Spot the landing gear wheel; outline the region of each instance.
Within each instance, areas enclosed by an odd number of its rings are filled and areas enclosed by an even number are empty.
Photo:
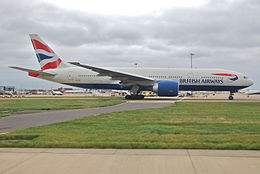
[[[126,95],[125,98],[127,100],[140,100],[144,99],[144,96],[142,95]]]
[[[138,99],[143,100],[144,98],[144,96],[143,95],[139,95],[138,98]]]
[[[130,95],[126,95],[125,98],[127,100],[131,99],[131,96]]]
[[[228,100],[229,98],[229,100],[233,100],[233,96],[229,96]]]

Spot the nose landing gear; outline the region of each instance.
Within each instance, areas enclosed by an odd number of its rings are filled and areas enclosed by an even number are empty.
[[[230,94],[228,98],[229,100],[233,100],[234,99],[233,94],[234,96],[234,91],[230,91]]]

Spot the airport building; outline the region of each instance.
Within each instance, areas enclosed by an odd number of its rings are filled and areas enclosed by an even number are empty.
[[[17,89],[13,86],[0,86],[0,95],[9,94],[16,94]]]

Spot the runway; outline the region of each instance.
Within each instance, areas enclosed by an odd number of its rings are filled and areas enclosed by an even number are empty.
[[[228,100],[229,93],[224,93],[223,94],[219,94],[213,95],[212,94],[208,95],[199,95],[183,97],[157,97],[159,96],[153,97],[146,97],[144,101],[162,101],[166,102],[167,101],[171,101],[176,102],[174,101],[191,102],[260,102],[260,95],[248,95],[239,93],[235,93],[234,96],[234,100]]]
[[[132,110],[150,108],[159,108],[169,106],[174,102],[140,102],[136,101],[138,102],[128,102],[121,104],[112,106],[96,108],[84,109],[65,110],[55,111],[36,111],[36,113],[15,114],[11,116],[7,117],[0,117],[0,133],[5,133],[14,130],[19,129],[23,129],[36,126],[47,125],[53,123],[65,121],[92,115],[96,115],[104,113],[114,112],[119,111]]]
[[[147,150],[139,149],[135,150],[125,149],[46,149],[0,148],[0,173],[24,174],[33,173],[43,174],[47,173],[60,174],[72,173],[97,174],[147,174],[170,174],[174,173],[183,174],[221,174],[225,173],[232,174],[259,174],[260,168],[260,151],[224,150]]]

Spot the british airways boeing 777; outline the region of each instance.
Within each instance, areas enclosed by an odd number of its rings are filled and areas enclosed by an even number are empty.
[[[83,64],[76,62],[71,62],[69,63],[75,66],[70,66],[62,61],[46,43],[36,34],[30,34],[31,41],[33,45],[41,70],[35,70],[13,66],[9,66],[12,68],[28,72],[30,76],[68,85],[90,89],[106,89],[127,90],[131,90],[131,95],[127,95],[125,99],[142,99],[144,95],[139,95],[141,91],[153,91],[159,96],[178,96],[178,91],[230,91],[229,99],[233,100],[233,94],[240,89],[248,87],[252,85],[253,81],[248,78],[245,74],[228,70],[218,69],[177,69],[147,68],[107,68]]]

